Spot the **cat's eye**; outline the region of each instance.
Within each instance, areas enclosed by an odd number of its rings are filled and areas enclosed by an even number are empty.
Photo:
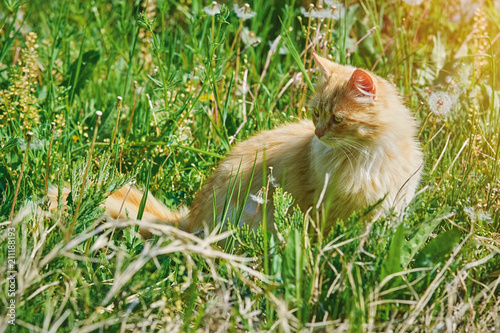
[[[313,111],[313,115],[316,117],[319,117],[319,111],[316,109],[314,109]]]
[[[333,121],[338,124],[339,123],[341,123],[343,119],[340,117],[336,115],[333,115]]]

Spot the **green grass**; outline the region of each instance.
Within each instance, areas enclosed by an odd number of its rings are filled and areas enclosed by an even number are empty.
[[[337,8],[339,19],[307,19],[300,10],[306,1],[255,0],[250,5],[256,16],[242,22],[236,15],[231,2],[220,8],[221,13],[211,17],[202,10],[212,5],[198,1],[30,1],[26,3],[4,0],[0,11],[0,329],[12,332],[84,331],[300,331],[500,331],[500,222],[500,99],[498,79],[500,18],[492,1],[485,1],[474,14],[454,1],[431,2],[411,6],[402,1],[349,1]],[[109,192],[134,179],[170,207],[188,206],[207,178],[232,145],[261,130],[309,116],[306,97],[312,95],[311,53],[302,53],[312,40],[317,53],[327,49],[335,61],[369,69],[394,82],[421,125],[420,141],[425,152],[425,171],[417,196],[402,216],[392,216],[367,224],[361,211],[323,236],[319,217],[296,210],[289,195],[278,190],[274,197],[277,234],[230,227],[228,232],[206,234],[203,240],[169,226],[152,226],[156,235],[149,241],[140,240],[137,221],[105,221],[101,204]],[[71,189],[67,212],[48,213],[45,187],[50,184],[61,187],[68,183]],[[261,39],[259,44],[245,45],[247,29]],[[15,305],[15,325],[9,325],[10,303]],[[249,195],[235,183],[234,195]],[[15,280],[6,279],[12,269],[17,272]],[[433,100],[441,90],[449,96]],[[449,102],[449,113],[440,114]]]

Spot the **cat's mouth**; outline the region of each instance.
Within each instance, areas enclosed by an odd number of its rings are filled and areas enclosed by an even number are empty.
[[[332,148],[338,148],[340,145],[341,147],[341,139],[337,138],[333,138],[329,136],[320,136],[322,137],[317,136],[319,141],[323,144]]]

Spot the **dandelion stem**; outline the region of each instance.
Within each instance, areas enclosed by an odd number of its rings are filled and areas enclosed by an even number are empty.
[[[97,117],[92,141],[89,153],[88,160],[87,164],[84,171],[82,182],[79,193],[76,208],[73,215],[73,219],[66,237],[68,242],[69,241],[74,229],[80,208],[84,190],[86,185],[88,172],[92,163],[92,158],[96,140],[98,129],[101,121],[102,111],[96,111],[96,115]]]
[[[25,151],[25,153],[21,167],[20,173],[16,187],[15,191],[12,205],[9,217],[9,220],[12,221],[14,213],[15,207],[16,202],[19,189],[27,159],[29,150],[29,145],[30,147],[31,140],[34,135],[32,132],[28,132],[27,135],[27,145]]]
[[[262,221],[263,247],[263,256],[264,272],[266,276],[269,276],[269,259],[268,255],[269,251],[268,247],[269,245],[267,225],[267,204],[269,184],[269,180],[267,176],[266,157],[266,150],[264,147],[263,152],[262,166],[263,176],[263,201],[261,209],[262,215]],[[269,301],[270,300],[266,299],[266,313],[270,313],[270,306]]]
[[[309,15],[308,19],[308,23],[307,28],[306,37],[304,49],[305,49],[304,53],[303,64],[305,68],[305,65],[307,57],[307,51],[309,39],[310,34],[311,20],[311,16],[313,15]],[[311,12],[314,7],[313,3],[312,5],[311,3],[308,10],[310,14]]]
[[[115,125],[112,136],[110,144],[110,149],[112,149],[114,142],[117,130],[119,123],[121,110],[123,98],[120,96],[117,97],[117,102],[115,106],[115,107],[117,110],[117,116]]]
[[[51,130],[50,128],[51,133],[51,137],[50,141],[49,146],[47,157],[46,174],[45,178],[45,182],[44,195],[47,196],[48,188],[49,171],[50,167],[50,162],[51,152],[53,143],[55,124],[56,126],[55,122],[51,122]]]

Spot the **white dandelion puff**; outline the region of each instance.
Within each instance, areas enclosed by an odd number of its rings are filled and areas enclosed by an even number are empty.
[[[44,148],[47,144],[47,140],[43,139],[38,139],[37,137],[33,137],[31,140],[29,148],[31,150],[39,150]],[[18,142],[18,146],[21,150],[25,150],[27,147],[27,143],[26,139],[22,138],[19,138]]]
[[[402,0],[406,3],[412,6],[416,6],[420,5],[423,1],[424,0]]]
[[[211,16],[213,16],[220,13],[220,8],[219,4],[215,1],[213,1],[211,5],[208,6],[203,8],[202,10],[207,14]]]
[[[242,95],[246,95],[250,90],[250,87],[247,82],[241,81],[239,85],[238,83],[236,94],[240,96]]]
[[[251,11],[250,6],[249,4],[246,4],[242,7],[240,7],[236,4],[234,4],[234,10],[238,18],[243,19],[241,20],[246,20],[254,17],[256,14],[255,12]]]
[[[261,189],[256,193],[258,194],[251,194],[249,195],[251,199],[257,203],[263,205],[265,201],[263,197],[263,189]]]
[[[340,15],[343,11],[343,7],[341,4],[330,1],[326,8],[318,7],[318,9],[312,7],[311,5],[311,9],[301,8],[301,14],[308,18],[310,17],[312,18],[327,19],[332,19],[336,20],[339,19]]]
[[[273,187],[277,188],[279,185],[276,179],[273,175],[273,167],[269,167],[269,173],[268,177],[269,181]]]
[[[453,106],[453,100],[447,92],[438,91],[438,92],[431,93],[433,94],[429,97],[428,103],[430,108],[433,113],[440,115],[444,115],[448,114]]]
[[[281,39],[281,35],[280,35],[273,41],[269,41],[270,50],[268,51],[272,54],[274,54],[277,50],[280,55],[284,55],[288,54],[288,49],[285,44],[286,43],[282,43],[278,50],[277,48]]]
[[[472,207],[466,206],[463,209],[464,211],[469,217],[472,222],[482,221],[486,221],[488,223],[492,223],[492,219],[490,214],[486,212],[482,211],[476,211],[476,209]]]
[[[262,41],[261,37],[256,36],[256,34],[252,31],[250,31],[246,26],[241,32],[241,38],[244,44],[248,46],[253,46],[260,43]]]

